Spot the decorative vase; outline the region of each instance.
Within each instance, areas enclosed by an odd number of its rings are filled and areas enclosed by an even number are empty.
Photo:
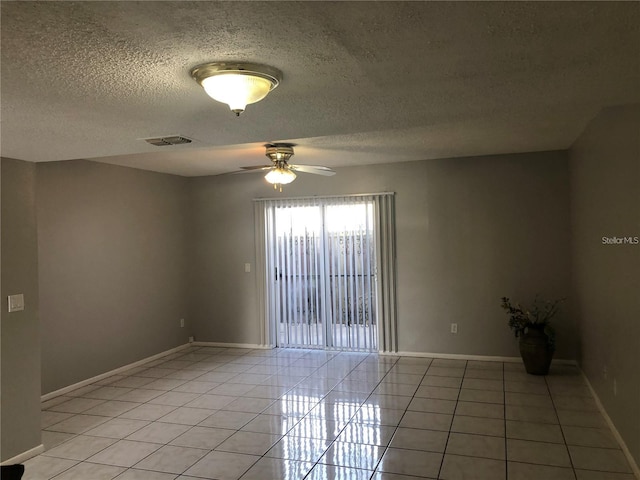
[[[523,360],[527,373],[534,375],[547,375],[552,359],[554,351],[549,345],[549,340],[543,329],[529,327],[526,332],[520,336],[519,347],[521,356]]]

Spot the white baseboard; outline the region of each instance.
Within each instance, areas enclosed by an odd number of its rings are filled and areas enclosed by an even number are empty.
[[[425,352],[399,351],[395,353],[391,352],[380,352],[380,355],[391,356],[421,357],[430,358],[450,359],[459,360],[469,360],[492,361],[508,362],[513,363],[521,361],[521,357],[513,357],[491,356],[477,355],[455,354],[435,353]]]
[[[401,356],[414,357],[435,358],[461,360],[492,361],[510,363],[518,363],[522,362],[521,357],[492,356],[482,355],[452,354],[421,352],[402,351],[397,352],[379,352],[379,355],[386,356]],[[560,359],[554,359],[552,364],[559,365],[568,365],[577,366],[577,362],[574,360]]]
[[[76,389],[96,382],[135,367],[140,366],[149,362],[177,352],[194,345],[193,343],[188,343],[174,348],[149,357],[90,378],[62,388],[41,396],[41,401],[43,402],[72,391]]]
[[[43,444],[40,445],[2,462],[0,465],[6,465],[19,464],[42,453],[45,449]]]
[[[595,400],[597,406],[599,410],[613,434],[631,467],[634,474],[637,479],[640,480],[640,469],[634,458],[628,448],[624,440],[618,431],[615,425],[609,416],[585,373],[581,368],[581,372]]]
[[[255,349],[271,349],[275,347],[268,345],[264,345],[244,343],[237,343],[215,342],[209,342],[195,341],[189,345],[207,347],[207,346],[214,347],[232,348]]]

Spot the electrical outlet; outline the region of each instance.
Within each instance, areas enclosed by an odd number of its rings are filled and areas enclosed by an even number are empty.
[[[451,323],[451,333],[453,334],[457,334],[458,332],[458,327],[457,323]]]
[[[608,376],[608,370],[606,365],[605,365],[602,370],[602,372],[604,380],[607,380]]]
[[[250,273],[251,271],[251,264],[249,263],[245,263],[244,266],[244,272],[246,273]]]
[[[614,396],[617,396],[617,382],[615,378],[613,380],[613,392]]]
[[[183,328],[184,328],[185,324],[185,322],[184,318],[181,318],[180,321],[180,327]]]
[[[192,336],[188,337],[188,341],[189,343],[193,343],[194,342],[194,338],[195,337]]]

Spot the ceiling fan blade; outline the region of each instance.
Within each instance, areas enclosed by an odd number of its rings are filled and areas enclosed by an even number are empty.
[[[290,164],[289,167],[293,171],[314,174],[326,176],[331,176],[335,175],[335,171],[328,167],[313,165],[294,165]]]
[[[260,172],[264,172],[269,170],[273,167],[270,166],[262,165],[260,166],[255,166],[241,167],[240,166],[241,170],[239,170],[218,174],[218,176],[245,174]]]
[[[262,170],[269,170],[274,166],[270,165],[261,165],[259,166],[247,166],[239,167],[243,170],[249,171]]]

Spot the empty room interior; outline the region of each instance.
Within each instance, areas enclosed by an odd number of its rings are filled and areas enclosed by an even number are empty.
[[[190,2],[1,2],[1,227],[0,462],[8,479],[11,466],[24,465],[23,479],[216,480],[284,479],[451,480],[640,480],[640,2]],[[531,374],[523,352],[534,329],[542,334],[552,366],[542,374]],[[553,332],[533,326],[515,330],[502,298],[507,297],[528,320],[551,307]]]

